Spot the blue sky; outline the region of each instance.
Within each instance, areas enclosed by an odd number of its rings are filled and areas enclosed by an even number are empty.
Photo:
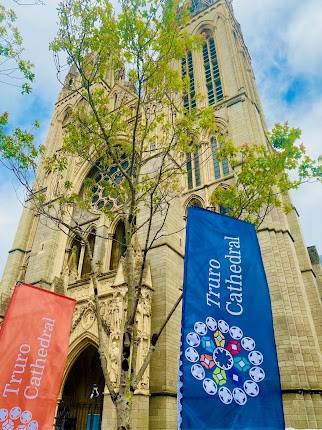
[[[286,121],[303,130],[303,140],[310,154],[315,157],[321,154],[322,118],[322,0],[315,0],[233,0],[236,17],[241,25],[245,40],[251,55],[256,78],[269,127],[278,121]],[[42,125],[37,137],[40,143],[46,138],[53,106],[60,86],[56,78],[56,72],[52,55],[48,52],[48,45],[56,33],[56,6],[59,0],[48,0],[47,5],[38,7],[20,6],[17,11],[19,16],[18,24],[24,36],[27,55],[35,65],[37,79],[31,96],[19,96],[14,88],[1,86],[0,99],[0,111],[9,111],[15,126],[23,126],[38,118]],[[9,173],[0,167],[0,199],[1,203],[0,220],[0,273],[1,275],[8,251],[12,243],[20,214],[23,195]],[[317,245],[320,254],[322,254],[322,188],[320,184],[307,184],[293,194],[293,199],[300,215],[302,228],[308,245]],[[5,0],[4,4],[14,4],[9,0]]]

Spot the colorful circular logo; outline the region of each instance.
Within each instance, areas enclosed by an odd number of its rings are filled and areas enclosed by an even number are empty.
[[[38,430],[38,423],[36,420],[32,420],[32,413],[29,411],[22,411],[20,407],[14,405],[10,410],[3,408],[0,409],[0,430]]]
[[[191,364],[191,373],[194,378],[202,382],[203,388],[208,395],[213,396],[218,396],[222,403],[229,405],[234,401],[237,405],[242,406],[246,404],[248,399],[254,397],[258,396],[260,392],[259,385],[265,378],[265,371],[261,366],[264,360],[263,354],[257,350],[255,340],[248,336],[244,336],[243,332],[239,327],[235,326],[230,327],[226,321],[222,320],[217,321],[212,317],[207,317],[205,322],[197,321],[194,325],[194,330],[187,334],[186,339],[185,357]]]

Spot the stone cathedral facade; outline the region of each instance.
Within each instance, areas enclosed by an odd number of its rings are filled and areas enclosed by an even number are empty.
[[[314,249],[307,250],[303,240],[296,209],[286,215],[276,211],[271,212],[258,233],[272,300],[275,331],[283,393],[284,408],[287,427],[322,429],[322,370],[321,347],[322,343],[321,268]],[[93,405],[89,398],[95,384],[101,396],[94,403],[102,418],[102,430],[114,429],[115,419],[111,402],[104,383],[97,352],[97,327],[91,300],[92,288],[87,277],[90,270],[85,248],[67,237],[30,211],[27,206],[23,212],[14,243],[9,255],[1,285],[1,313],[3,317],[7,301],[17,280],[23,280],[70,296],[78,300],[73,322],[68,359],[59,400],[68,412],[69,428],[85,429],[88,412]],[[203,94],[205,102],[213,107],[219,134],[230,137],[236,144],[267,143],[265,120],[256,85],[249,54],[244,42],[240,27],[234,16],[230,0],[194,0],[192,7],[191,19],[187,29],[191,33],[204,33],[205,41],[201,52],[189,52],[181,64],[183,76],[190,75],[190,90],[183,101],[187,108],[196,106],[196,92]],[[185,214],[189,205],[210,206],[209,197],[214,188],[232,179],[228,164],[216,159],[217,137],[213,136],[201,142],[199,152],[187,158],[187,175],[182,178],[186,190],[172,204],[164,229],[164,234],[148,254],[148,265],[145,272],[143,294],[137,314],[140,336],[140,361],[148,347],[151,334],[158,329],[180,294],[183,274]],[[178,309],[163,333],[148,370],[135,394],[133,417],[135,430],[176,430],[176,401],[180,314]],[[99,295],[101,303],[101,314],[108,330],[105,347],[112,381],[117,379],[118,357],[121,318],[125,301],[126,285],[122,263],[123,250],[119,242],[105,241],[98,234],[91,244],[99,273]],[[75,95],[63,89],[56,103],[46,144],[47,149],[51,154],[58,149],[62,141],[68,109],[75,103]],[[122,238],[124,226],[119,219],[112,223],[93,214],[84,221],[89,234],[94,231],[116,238]],[[75,179],[79,193],[85,178],[90,174],[86,165],[72,165],[69,170]],[[138,240],[137,257],[140,261],[140,248]],[[49,179],[43,177],[44,187]]]

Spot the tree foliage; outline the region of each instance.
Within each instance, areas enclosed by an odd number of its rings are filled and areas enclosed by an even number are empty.
[[[33,70],[33,65],[29,60],[24,57],[24,52],[23,39],[17,25],[16,27],[17,16],[14,10],[5,6],[1,0],[0,1],[0,84],[5,85],[12,86],[20,89],[22,94],[30,94],[35,77]],[[24,169],[35,163],[35,158],[38,153],[33,144],[34,139],[33,130],[39,128],[39,124],[36,120],[31,130],[22,130],[21,128],[11,129],[8,112],[0,113],[0,140],[2,160],[8,168],[6,162],[17,157],[14,165],[17,173],[20,167]],[[13,3],[20,6],[27,5],[37,5],[44,4],[42,0],[27,1],[13,0]]]
[[[6,8],[1,1],[0,6],[0,83],[20,88],[23,94],[27,94],[31,92],[31,84],[34,80],[35,76],[33,72],[33,66],[30,61],[24,58],[24,53],[23,40],[21,34],[16,25],[17,16],[15,12],[12,8]],[[15,1],[16,4],[27,4],[17,1]],[[39,2],[33,2],[31,4],[35,4]]]
[[[297,188],[304,182],[315,180],[322,182],[322,157],[316,160],[311,159],[306,153],[304,145],[298,142],[301,136],[301,129],[291,127],[287,124],[277,124],[269,134],[269,145],[245,145],[238,147],[230,141],[222,144],[217,154],[219,161],[227,159],[233,172],[233,180],[226,186],[220,186],[216,188],[211,197],[212,205],[224,208],[229,215],[249,221],[259,227],[269,212],[274,208],[280,208],[287,213],[291,208],[286,197],[288,192]]]

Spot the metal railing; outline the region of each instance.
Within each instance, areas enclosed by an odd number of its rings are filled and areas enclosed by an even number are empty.
[[[58,408],[54,429],[57,430],[97,430],[101,429],[101,421],[103,406],[103,396],[98,396],[87,402],[75,402],[61,401]]]

